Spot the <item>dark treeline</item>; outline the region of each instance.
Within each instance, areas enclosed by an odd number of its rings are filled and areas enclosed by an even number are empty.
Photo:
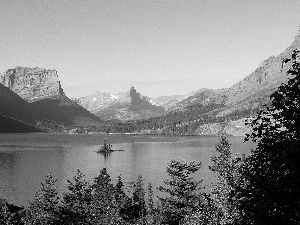
[[[300,66],[299,51],[295,50],[290,59],[285,59],[282,63],[288,63],[292,66],[288,73],[291,77],[287,84],[282,84],[275,93],[271,95],[271,104],[258,112],[251,122],[252,132],[245,137],[256,142],[258,146],[250,152],[250,156],[232,156],[227,138],[223,136],[216,146],[217,154],[211,158],[211,164],[208,168],[215,173],[215,179],[211,186],[211,190],[209,194],[203,191],[202,180],[193,178],[192,174],[201,169],[201,163],[189,163],[172,160],[167,167],[167,172],[169,179],[164,181],[164,186],[157,188],[163,195],[156,200],[153,194],[153,188],[150,183],[145,189],[142,177],[138,177],[136,181],[132,183],[130,190],[125,192],[121,176],[119,176],[114,186],[105,168],[101,170],[99,176],[95,177],[91,184],[86,182],[83,175],[79,170],[74,178],[68,181],[68,192],[58,199],[54,178],[49,175],[43,184],[40,191],[36,193],[28,208],[22,209],[9,204],[3,198],[0,202],[0,224],[127,224],[165,224],[176,225],[180,224],[193,225],[241,225],[300,224],[300,82]]]

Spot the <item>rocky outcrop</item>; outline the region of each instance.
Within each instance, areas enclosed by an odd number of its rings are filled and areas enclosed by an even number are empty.
[[[7,71],[0,75],[0,83],[7,87],[24,99],[29,102],[33,102],[42,99],[48,98],[53,96],[62,95],[64,94],[63,90],[60,83],[56,70],[48,70],[36,67],[36,68],[21,67],[17,67],[12,69],[8,69]]]
[[[136,112],[143,111],[148,111],[152,113],[150,114],[157,115],[162,115],[165,113],[165,109],[163,107],[154,105],[149,97],[143,96],[139,93],[136,91],[134,87],[131,87],[129,94],[130,98],[130,104],[129,109]]]

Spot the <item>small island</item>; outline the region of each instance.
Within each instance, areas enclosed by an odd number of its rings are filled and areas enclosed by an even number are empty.
[[[99,153],[109,153],[117,151],[126,151],[124,150],[114,150],[112,149],[112,145],[108,143],[107,142],[106,138],[104,141],[104,144],[101,146],[100,147],[97,151],[94,152]]]
[[[104,141],[104,144],[101,146],[100,147],[96,152],[99,153],[103,153],[111,152],[115,151],[111,149],[112,145],[107,143],[106,138]]]

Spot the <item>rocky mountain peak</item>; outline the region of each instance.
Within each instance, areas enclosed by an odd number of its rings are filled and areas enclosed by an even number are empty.
[[[130,89],[130,93],[131,91],[136,92],[136,89],[134,87],[133,85]]]
[[[7,87],[24,99],[29,102],[33,102],[41,99],[48,98],[53,96],[64,95],[64,92],[61,86],[56,70],[48,70],[41,68],[35,67],[37,68],[31,68],[18,66],[18,67],[12,69],[8,69],[5,73],[0,74],[0,83]]]
[[[133,101],[138,99],[142,99],[144,97],[139,93],[138,93],[134,87],[131,87],[129,93],[129,97],[130,95],[131,101]]]

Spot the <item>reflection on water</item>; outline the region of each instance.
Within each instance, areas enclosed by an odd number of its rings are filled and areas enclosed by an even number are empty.
[[[155,188],[156,187],[163,184],[162,180],[167,178],[166,173],[166,168],[168,164],[172,159],[202,162],[202,168],[196,177],[200,179],[204,178],[204,184],[208,187],[212,179],[212,175],[207,167],[210,165],[210,158],[215,152],[214,145],[218,142],[219,138],[213,137],[203,137],[195,138],[177,137],[178,142],[137,142],[141,136],[129,136],[132,142],[126,143],[114,143],[114,149],[121,149],[126,151],[119,151],[109,152],[105,154],[99,154],[95,152],[99,147],[99,145],[80,146],[78,145],[58,147],[36,146],[32,144],[21,147],[0,145],[0,194],[12,202],[21,205],[27,205],[34,195],[41,187],[40,183],[45,180],[45,176],[51,172],[54,178],[57,179],[57,186],[60,195],[66,191],[67,179],[71,179],[75,174],[78,167],[86,176],[86,180],[92,182],[93,178],[97,176],[102,168],[106,167],[112,179],[115,180],[120,173],[125,184],[129,182],[137,179],[138,175],[142,175],[145,183],[151,182]],[[242,138],[231,138],[232,148],[232,152],[248,152],[253,145],[252,143],[242,144]]]
[[[105,162],[108,161],[109,157],[110,157],[112,152],[108,151],[105,151],[97,153],[101,155],[105,158],[104,159]]]

